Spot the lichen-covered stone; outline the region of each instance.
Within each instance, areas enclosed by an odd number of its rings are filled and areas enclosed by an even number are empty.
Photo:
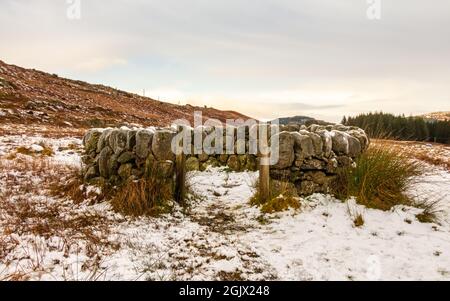
[[[360,141],[356,138],[352,136],[348,136],[349,153],[348,154],[349,156],[354,158],[360,155],[362,151],[361,145]]]
[[[336,154],[341,155],[348,155],[349,151],[349,146],[348,139],[349,135],[343,132],[335,130],[334,129],[331,133],[332,137],[332,149]]]
[[[329,131],[325,130],[321,130],[316,132],[321,138],[322,139],[323,151],[325,157],[329,157],[331,155],[332,149],[332,139],[331,134]]]
[[[146,159],[148,156],[151,150],[153,133],[147,130],[140,130],[136,132],[135,140],[136,138],[135,152],[136,156],[140,159]]]
[[[109,136],[112,131],[112,129],[108,129],[104,130],[99,138],[97,145],[97,153],[100,153],[103,148],[107,146],[109,146]]]
[[[304,160],[300,167],[301,170],[326,170],[327,163],[325,161],[316,159],[308,159]]]
[[[117,161],[121,164],[127,163],[132,161],[136,159],[136,155],[132,152],[128,151],[126,151],[119,156]]]
[[[152,146],[152,150],[153,154],[157,160],[162,161],[168,160],[173,161],[175,160],[175,155],[171,148],[172,140],[176,134],[175,132],[168,130],[159,130],[154,133],[153,137]]]
[[[214,157],[211,156],[207,161],[200,164],[200,170],[203,171],[207,169],[209,167],[219,167],[220,165],[219,161]]]
[[[222,154],[220,155],[219,155],[218,159],[220,163],[225,164],[227,163],[228,159],[229,156],[226,154]]]
[[[303,135],[299,133],[296,132],[291,134],[294,140],[294,149],[296,154],[300,154],[300,157],[304,158],[308,158],[312,157],[315,153],[315,150],[312,138],[311,137],[307,135]]]
[[[109,146],[107,146],[103,148],[99,155],[98,162],[98,166],[100,175],[104,178],[108,178],[109,177],[108,166],[108,162],[113,152]]]
[[[186,161],[185,163],[186,167],[186,171],[198,171],[200,168],[200,163],[198,159],[199,158],[193,157],[189,157]]]
[[[89,180],[98,176],[98,168],[95,166],[91,166],[87,168],[84,174],[84,179],[85,181],[89,181]]]
[[[230,169],[234,171],[239,171],[241,167],[240,164],[239,160],[237,155],[230,155],[228,159],[227,164]]]
[[[119,154],[125,151],[127,143],[127,135],[126,131],[122,130],[118,130],[116,129],[111,132],[109,136],[109,145],[115,154]]]
[[[272,167],[275,169],[282,169],[290,167],[292,165],[295,158],[294,151],[294,145],[295,141],[293,135],[288,132],[282,132],[273,136],[274,139],[278,139],[278,149],[273,147],[271,151],[274,152],[278,152],[278,162]]]
[[[131,176],[132,172],[132,164],[128,163],[127,164],[123,164],[119,167],[118,172],[119,177],[123,180],[126,180]]]
[[[209,155],[205,153],[200,153],[202,154],[198,154],[198,159],[201,163],[205,162],[209,159]]]
[[[116,175],[120,164],[119,165],[118,158],[118,154],[115,153],[111,155],[108,161],[108,174],[109,176]]]
[[[98,141],[101,135],[101,132],[98,130],[94,129],[89,131],[84,135],[83,140],[83,144],[85,149],[87,153],[89,153],[93,151],[96,151],[97,147]]]

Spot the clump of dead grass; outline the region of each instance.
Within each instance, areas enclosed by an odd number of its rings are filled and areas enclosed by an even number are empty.
[[[296,210],[300,209],[301,205],[298,198],[295,186],[287,181],[270,180],[270,195],[269,200],[265,202],[261,202],[259,187],[258,183],[255,183],[255,187],[256,191],[250,200],[250,204],[253,206],[260,206],[263,213],[272,213],[284,211],[288,210],[291,208]]]
[[[156,216],[161,214],[170,212],[171,208],[171,202],[173,199],[174,184],[172,179],[163,176],[155,164],[148,172],[146,177],[136,180],[130,180],[119,186],[112,196],[111,203],[114,210],[125,215],[136,216],[147,215],[152,216]]]
[[[341,199],[348,199],[353,196],[358,203],[370,208],[385,210],[390,210],[393,206],[400,205],[411,205],[415,202],[406,192],[423,172],[423,167],[419,162],[409,159],[405,154],[393,149],[386,145],[376,145],[371,147],[356,160],[356,165],[341,169],[338,174],[334,187],[334,192],[337,197]]]

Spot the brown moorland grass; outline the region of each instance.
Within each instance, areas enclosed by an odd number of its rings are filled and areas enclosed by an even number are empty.
[[[64,243],[59,248],[66,253],[75,246],[84,245],[89,261],[93,264],[98,264],[98,258],[103,251],[117,249],[118,245],[108,239],[111,221],[106,217],[86,207],[82,208],[71,198],[78,193],[76,188],[80,189],[79,183],[73,186],[73,191],[65,190],[64,197],[53,197],[50,188],[61,184],[65,178],[70,178],[79,172],[77,168],[55,164],[43,157],[31,157],[29,158],[17,158],[13,160],[0,160],[0,182],[2,186],[0,190],[0,223],[2,231],[0,231],[0,263],[9,264],[8,254],[14,251],[19,243],[14,237],[21,236],[31,236],[44,242],[53,237],[60,237]],[[30,259],[31,266],[27,267],[25,271],[35,271],[40,269],[41,265],[38,254],[48,249],[46,245],[38,245],[27,251],[35,257]],[[1,276],[6,280],[26,280],[27,274],[20,270],[15,273]]]
[[[378,143],[370,146],[370,148],[357,159],[355,167],[348,167],[340,170],[334,186],[334,192],[337,197],[344,200],[354,196],[357,202],[369,208],[388,210],[397,205],[417,205],[417,203],[412,197],[407,194],[407,190],[415,183],[419,180],[424,171],[423,166],[419,161],[410,159],[406,154],[393,147],[388,144],[382,144]]]

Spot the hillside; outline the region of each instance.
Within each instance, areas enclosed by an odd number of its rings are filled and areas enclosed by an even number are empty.
[[[192,121],[194,111],[203,111],[203,118],[214,118],[224,121],[228,119],[249,118],[245,115],[232,111],[223,111],[212,108],[205,108],[188,105],[183,106],[162,102],[149,98],[111,88],[103,85],[95,85],[80,81],[67,79],[51,74],[32,69],[27,69],[5,63],[0,60],[0,125],[12,127],[15,125],[33,127],[55,127],[63,130],[97,127],[116,126],[126,124],[138,124],[144,126],[165,126],[174,120],[182,118]]]
[[[446,111],[448,112],[438,112],[428,113],[420,116],[426,119],[434,120],[439,121],[450,121],[450,111]]]
[[[299,124],[303,124],[307,125],[315,123],[316,124],[321,124],[325,125],[332,124],[321,120],[318,120],[311,117],[305,116],[292,116],[290,117],[283,117],[278,119],[279,123],[279,124],[286,125],[292,123]]]

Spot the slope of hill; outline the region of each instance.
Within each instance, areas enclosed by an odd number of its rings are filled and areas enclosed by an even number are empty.
[[[136,124],[144,126],[165,126],[177,119],[183,118],[193,122],[193,111],[202,111],[204,118],[214,118],[224,121],[228,119],[249,118],[245,115],[232,111],[223,111],[212,108],[205,108],[188,105],[183,106],[162,102],[149,98],[118,90],[102,85],[95,85],[80,81],[67,79],[33,69],[27,69],[5,63],[0,60],[0,124],[38,126],[47,126],[82,129],[94,127],[116,126],[126,124]]]
[[[446,111],[448,112],[438,112],[428,113],[420,116],[426,119],[440,121],[450,121],[450,111]]]
[[[280,124],[285,125],[292,123],[299,124],[303,124],[307,125],[315,123],[318,124],[323,124],[325,125],[332,124],[321,120],[318,120],[311,117],[305,116],[292,116],[290,117],[283,117],[278,119]]]

